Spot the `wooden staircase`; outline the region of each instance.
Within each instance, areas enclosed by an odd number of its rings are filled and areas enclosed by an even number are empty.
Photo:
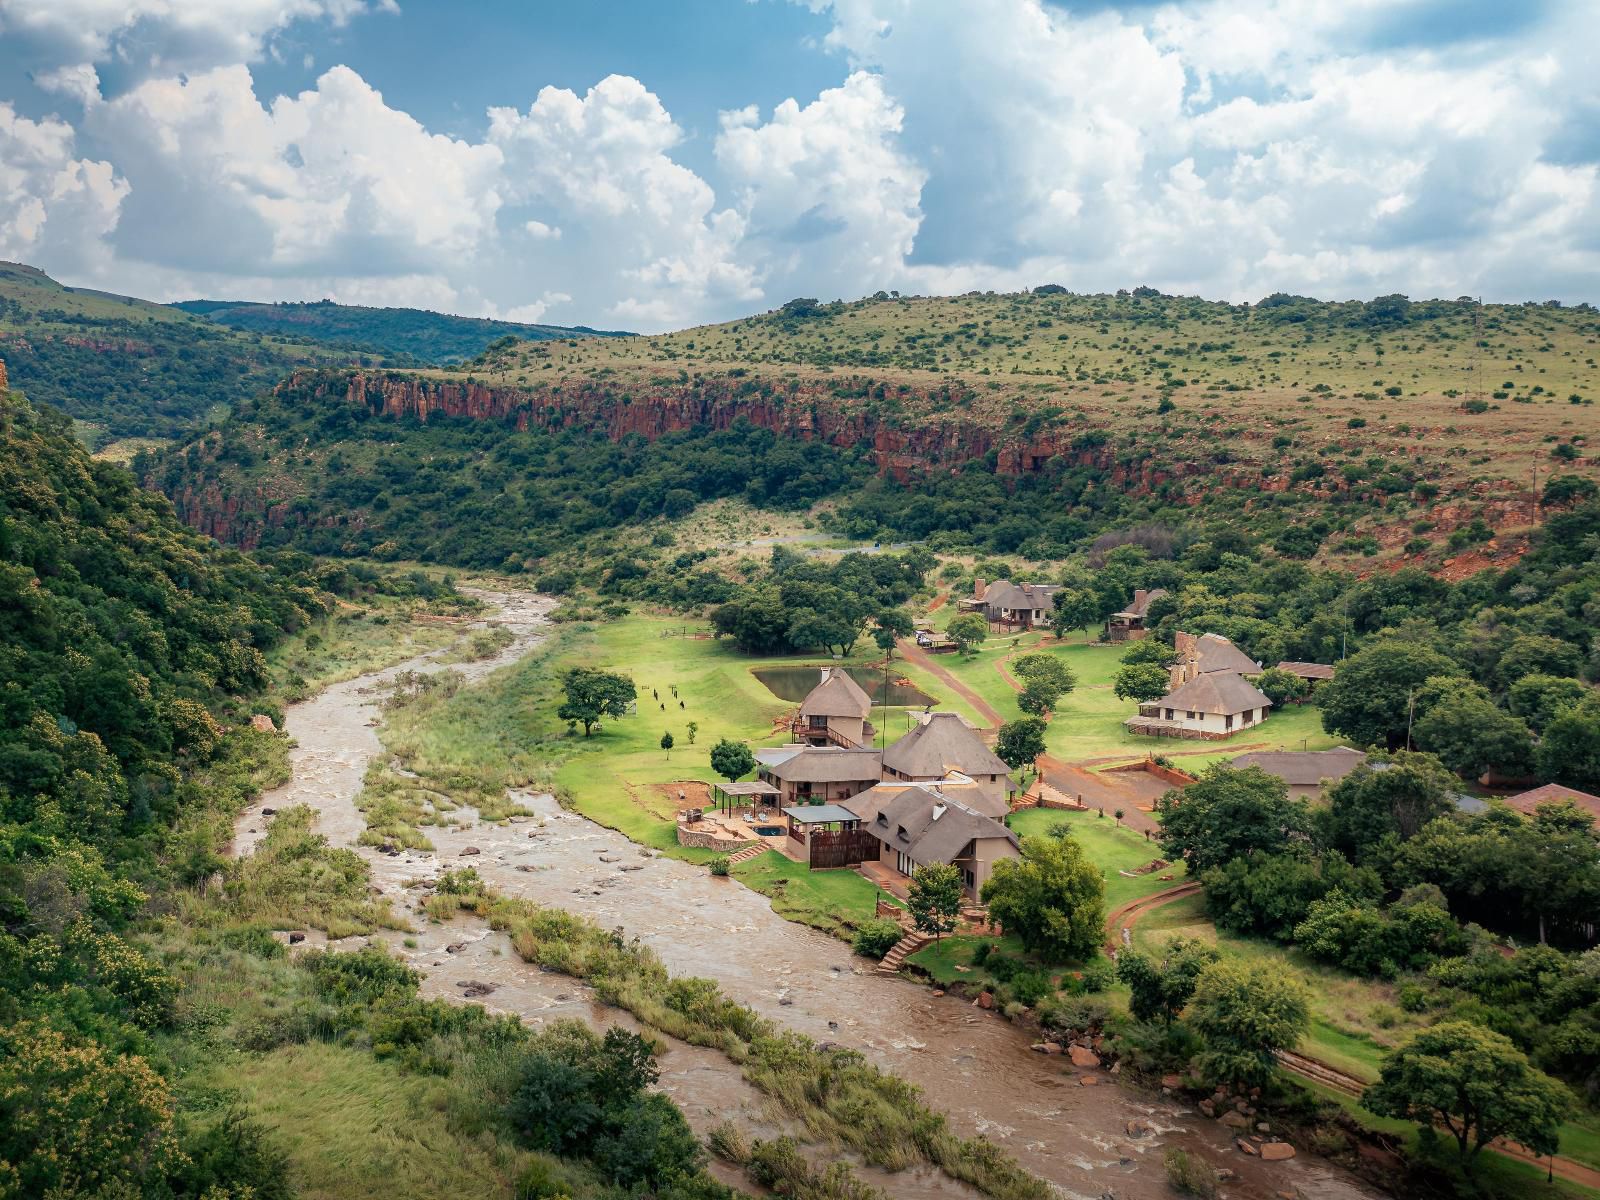
[[[892,975],[897,974],[905,959],[932,940],[931,936],[915,931],[906,933],[890,950],[876,968],[879,973]]]

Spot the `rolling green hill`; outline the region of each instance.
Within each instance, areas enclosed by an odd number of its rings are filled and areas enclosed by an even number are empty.
[[[220,327],[199,317],[137,299],[66,287],[31,266],[0,262],[0,353],[12,384],[33,400],[56,406],[79,423],[79,436],[94,448],[124,438],[172,439],[191,433],[212,411],[227,407],[299,366],[351,359],[321,346],[272,341]]]
[[[335,304],[328,300],[312,303],[266,303],[196,300],[180,302],[173,307],[227,326],[252,333],[288,337],[426,363],[444,364],[476,358],[492,343],[507,336],[530,341],[626,336],[584,327],[564,327],[465,317],[412,308],[378,308]]]

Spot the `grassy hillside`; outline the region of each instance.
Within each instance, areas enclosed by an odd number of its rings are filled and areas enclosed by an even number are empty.
[[[467,317],[409,308],[381,308],[341,305],[326,300],[313,303],[267,303],[196,300],[177,303],[173,307],[246,332],[289,337],[428,363],[451,363],[475,358],[492,343],[506,336],[532,341],[624,336],[579,326],[574,328]]]
[[[1275,543],[1286,556],[1351,563],[1362,570],[1408,562],[1459,577],[1517,553],[1547,511],[1600,482],[1597,346],[1600,318],[1592,309],[1382,300],[1329,304],[1281,296],[1251,307],[1153,295],[1079,296],[1051,292],[791,305],[737,322],[648,337],[497,343],[464,367],[404,374],[306,376],[250,410],[196,455],[162,463],[161,481],[192,519],[222,536],[275,523],[289,541],[297,524],[317,527],[320,548],[393,546],[403,556],[434,556],[417,531],[470,528],[474,541],[501,525],[537,558],[575,529],[548,508],[532,534],[519,495],[569,459],[540,438],[659,439],[755,424],[814,457],[820,440],[876,469],[877,479],[851,470],[804,489],[823,528],[852,540],[926,540],[935,547],[1062,559],[1108,531],[1148,522],[1174,529],[1222,521]],[[618,522],[678,514],[684,503],[742,494],[739,463],[585,498]],[[424,515],[400,501],[412,463],[431,477]],[[775,490],[766,479],[747,497],[759,504]]]
[[[11,384],[31,398],[59,408],[79,422],[79,436],[94,448],[123,437],[175,439],[191,431],[212,411],[222,409],[302,365],[350,360],[348,354],[236,333],[194,316],[138,299],[67,288],[33,267],[0,262],[0,357],[6,364]]]

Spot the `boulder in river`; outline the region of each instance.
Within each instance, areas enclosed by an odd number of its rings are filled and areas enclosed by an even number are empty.
[[[469,846],[464,848],[460,852],[460,856],[472,856],[481,854],[481,849],[474,846]]]

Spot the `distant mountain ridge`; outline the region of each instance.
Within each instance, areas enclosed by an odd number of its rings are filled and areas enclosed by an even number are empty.
[[[64,286],[34,266],[0,261],[0,358],[6,362],[11,384],[33,400],[57,407],[79,422],[79,436],[95,448],[115,438],[179,438],[202,427],[206,419],[300,367],[352,363],[352,356],[303,339],[272,341],[260,335],[239,331],[164,305],[105,292]]]
[[[419,363],[448,364],[472,360],[501,338],[512,337],[529,341],[549,341],[578,338],[632,336],[624,332],[599,330],[585,326],[567,327],[461,316],[413,308],[382,308],[336,304],[332,301],[286,302],[217,301],[204,299],[179,302],[169,306],[241,331],[307,340],[345,349],[408,358]]]

